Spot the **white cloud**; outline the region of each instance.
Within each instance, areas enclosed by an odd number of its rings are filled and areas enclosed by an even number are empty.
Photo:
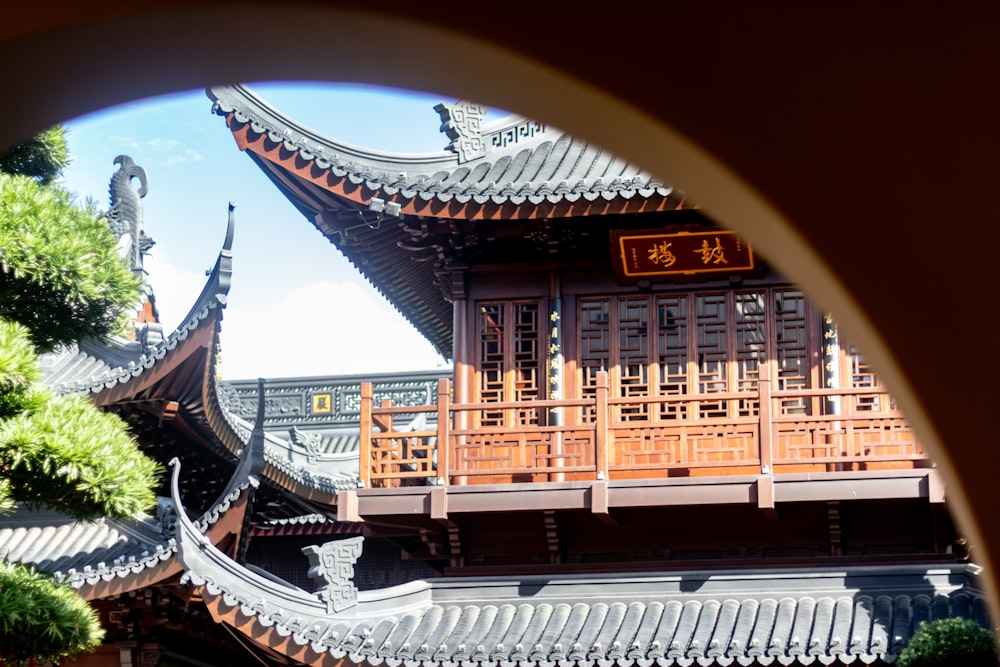
[[[343,283],[319,282],[297,287],[274,302],[246,304],[232,298],[224,316],[222,337],[223,353],[222,372],[226,379],[272,378],[298,376],[356,374],[433,369],[443,367],[444,363],[427,342],[387,304],[371,294],[369,289],[358,282],[348,281]]]
[[[170,152],[174,150],[178,147],[179,143],[176,139],[166,139],[154,138],[149,141],[149,145],[154,151],[161,152]]]
[[[168,334],[177,328],[200,294],[206,279],[205,275],[176,266],[165,252],[160,252],[156,248],[144,259],[144,266],[148,272],[147,282],[152,285],[160,320],[164,327],[164,333]]]
[[[161,166],[172,166],[174,165],[200,161],[204,159],[202,154],[195,150],[191,149],[185,149],[183,152],[174,154],[161,161]]]
[[[109,144],[127,148],[139,149],[142,148],[141,142],[131,136],[118,135],[109,136]]]

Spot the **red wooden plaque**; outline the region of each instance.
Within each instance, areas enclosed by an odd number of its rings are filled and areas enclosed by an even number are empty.
[[[616,230],[611,232],[613,242],[615,246],[615,264],[622,278],[628,280],[674,276],[691,276],[704,273],[731,273],[752,271],[755,266],[751,245],[730,231],[686,232],[622,231]]]

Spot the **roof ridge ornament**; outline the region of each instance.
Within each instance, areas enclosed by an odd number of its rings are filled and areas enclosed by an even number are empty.
[[[109,210],[101,214],[115,238],[118,252],[129,264],[131,270],[137,275],[142,276],[146,274],[143,265],[144,257],[156,242],[147,235],[144,228],[142,199],[148,192],[146,171],[134,162],[133,157],[126,155],[118,155],[113,162],[120,168],[113,173],[109,183],[110,206]],[[133,184],[133,180],[138,180],[138,188]]]
[[[362,552],[364,538],[359,536],[351,538],[331,541],[319,546],[307,546],[302,548],[302,552],[307,556],[310,565],[308,573],[316,583],[322,585],[316,592],[327,604],[328,613],[336,613],[357,605],[358,590],[353,581],[355,565]]]
[[[457,153],[459,164],[483,157],[486,152],[486,145],[483,139],[481,129],[482,121],[488,109],[485,105],[476,104],[468,101],[461,100],[453,104],[445,103],[438,104],[433,108],[439,113],[441,120],[440,130],[446,134],[451,141],[445,149]]]

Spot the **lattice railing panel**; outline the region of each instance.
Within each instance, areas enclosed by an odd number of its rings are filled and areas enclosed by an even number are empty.
[[[465,475],[484,475],[578,471],[594,470],[594,446],[593,427],[564,427],[561,432],[553,429],[540,430],[466,431],[456,431],[453,435],[453,446],[454,458],[451,473]]]
[[[397,480],[405,478],[426,478],[433,479],[435,475],[437,441],[435,431],[414,431],[402,433],[398,432],[373,434],[371,450],[371,477],[373,485],[384,486],[388,480]]]
[[[775,463],[812,462],[825,462],[915,460],[925,458],[926,454],[917,441],[911,427],[900,417],[894,415],[872,416],[854,416],[837,419],[826,417],[796,420],[784,418],[777,422],[777,441],[775,449]]]
[[[691,444],[691,462],[695,465],[715,464],[720,465],[732,464],[736,465],[753,463],[759,460],[757,442],[757,423],[732,423],[718,426],[699,426],[689,430],[688,439]]]
[[[611,456],[609,467],[614,470],[647,470],[665,467],[674,467],[684,464],[686,447],[683,429],[676,427],[629,427],[614,428],[610,446]]]
[[[617,470],[646,470],[664,467],[689,467],[701,465],[750,465],[759,462],[757,421],[745,420],[737,423],[710,423],[706,424],[691,422],[677,424],[636,427],[620,424],[612,428],[612,438],[610,468]]]

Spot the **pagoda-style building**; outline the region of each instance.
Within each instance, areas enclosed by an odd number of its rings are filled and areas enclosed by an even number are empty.
[[[922,621],[960,615],[991,625],[968,548],[949,518],[944,484],[891,396],[835,322],[737,236],[716,226],[682,193],[593,144],[520,116],[484,124],[484,107],[463,102],[436,106],[449,145],[436,154],[398,155],[351,146],[298,125],[241,85],[208,90],[236,143],[303,214],[454,366],[447,372],[223,382],[217,378],[221,319],[232,274],[232,220],[215,270],[184,324],[160,341],[85,345],[50,364],[51,384],[85,394],[127,419],[148,451],[173,467],[161,517],[132,528],[104,523],[61,529],[119,534],[111,553],[87,543],[70,569],[45,561],[43,545],[18,556],[0,523],[0,552],[66,576],[106,614],[109,649],[79,663],[172,665],[233,664],[441,667],[569,667],[893,663]],[[21,521],[51,536],[58,520],[37,515]],[[68,556],[68,537],[46,538],[49,552]],[[128,567],[145,550],[158,564]]]

